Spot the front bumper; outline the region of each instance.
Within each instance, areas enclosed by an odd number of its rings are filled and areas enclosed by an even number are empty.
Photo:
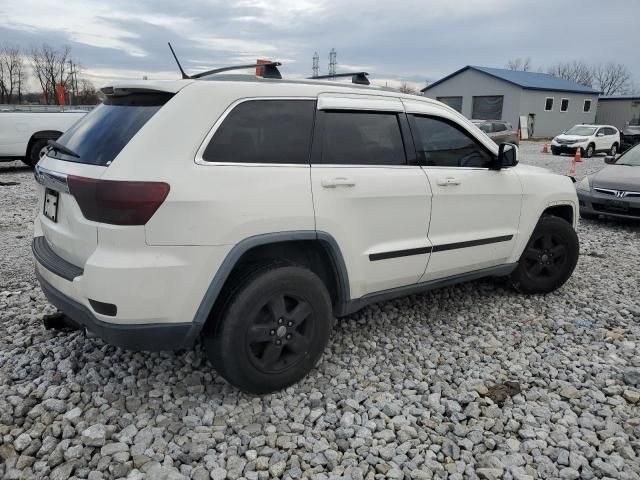
[[[635,219],[640,219],[640,198],[634,197],[619,199],[613,196],[599,193],[592,190],[588,192],[580,190],[576,190],[579,201],[579,206],[580,212],[595,215],[603,215],[620,218]]]
[[[551,146],[552,153],[556,153],[563,154],[561,153],[571,154],[575,154],[578,149],[581,149],[582,152],[586,148],[586,144],[562,144],[552,143]]]

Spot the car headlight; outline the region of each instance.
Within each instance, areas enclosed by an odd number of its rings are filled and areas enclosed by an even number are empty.
[[[577,190],[586,191],[590,191],[590,184],[589,179],[588,177],[584,177],[581,181],[576,184],[576,188]]]

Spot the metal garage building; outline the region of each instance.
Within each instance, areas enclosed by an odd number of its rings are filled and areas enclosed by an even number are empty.
[[[525,117],[530,137],[552,137],[576,124],[595,122],[596,112],[599,92],[591,88],[544,73],[526,72],[475,66],[467,66],[422,89],[425,96],[442,101],[460,112],[468,118],[479,119],[504,120],[517,127],[521,117]]]
[[[621,129],[629,122],[634,121],[640,123],[640,96],[628,95],[620,95],[618,96],[604,96],[599,98],[599,102],[596,120],[599,123],[612,125]]]

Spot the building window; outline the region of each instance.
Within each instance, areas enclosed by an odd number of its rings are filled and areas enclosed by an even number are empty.
[[[592,101],[590,100],[584,100],[583,111],[585,113],[590,112],[591,108]]]
[[[502,96],[474,96],[473,99],[472,119],[489,120],[501,120],[502,118],[503,103],[504,97]]]
[[[547,97],[545,101],[545,111],[551,111],[553,110],[554,98],[552,97]]]
[[[462,108],[463,96],[446,96],[444,97],[437,97],[436,100],[441,102],[447,105],[462,114]]]
[[[565,98],[562,98],[561,101],[561,107],[560,111],[562,112],[566,112],[568,111],[569,103],[569,99]]]

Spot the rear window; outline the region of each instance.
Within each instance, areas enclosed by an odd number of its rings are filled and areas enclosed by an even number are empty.
[[[108,166],[149,119],[171,98],[173,94],[156,92],[158,93],[136,93],[120,97],[111,97],[107,99],[75,124],[64,134],[57,141],[77,154],[78,158],[53,149],[49,151],[49,156],[63,160],[79,163],[103,166]]]

